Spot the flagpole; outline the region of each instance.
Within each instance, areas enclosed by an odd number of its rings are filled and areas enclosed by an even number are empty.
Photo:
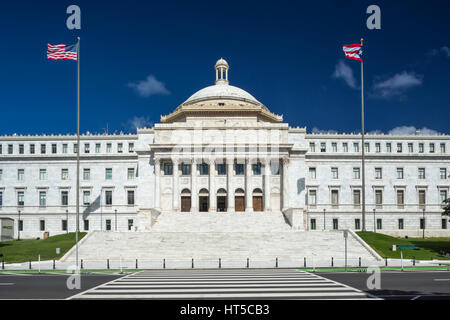
[[[76,264],[77,272],[79,269],[78,244],[79,222],[79,186],[80,164],[80,147],[81,149],[80,142],[80,37],[78,37],[77,54],[77,160],[76,169],[77,173],[76,182]]]
[[[362,231],[366,231],[365,210],[365,155],[365,149],[364,134],[365,136],[364,127],[364,78],[363,74],[364,69],[363,66],[363,62],[361,59],[361,118],[362,128],[361,132],[362,140]],[[361,38],[361,47],[363,44],[363,38]]]

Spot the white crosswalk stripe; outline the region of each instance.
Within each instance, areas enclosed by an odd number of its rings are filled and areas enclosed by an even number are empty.
[[[368,294],[356,289],[311,273],[289,269],[237,269],[231,270],[219,269],[217,270],[164,270],[144,271],[128,275],[91,289],[70,298],[73,299],[256,299],[373,299]]]

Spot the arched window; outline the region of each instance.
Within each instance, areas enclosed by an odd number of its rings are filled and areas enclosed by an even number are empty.
[[[217,195],[226,195],[227,193],[227,191],[225,189],[221,188],[217,191]]]
[[[243,189],[239,188],[235,190],[235,195],[243,195],[245,193]]]
[[[209,193],[209,191],[207,189],[203,188],[199,191],[199,194],[206,195],[210,194]]]
[[[257,188],[253,190],[253,194],[256,195],[260,195],[264,192],[259,188]]]
[[[191,193],[192,192],[188,189],[186,188],[182,190],[181,194],[186,195],[190,195]]]

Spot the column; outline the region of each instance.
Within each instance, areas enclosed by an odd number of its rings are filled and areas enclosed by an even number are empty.
[[[228,206],[227,211],[232,213],[235,209],[234,194],[234,188],[232,184],[233,169],[234,159],[232,158],[227,158],[226,161],[227,167],[226,171],[227,175],[227,204]]]
[[[282,204],[283,211],[289,208],[289,186],[288,165],[288,159],[289,158],[285,157],[282,160],[282,187],[283,185],[282,192],[282,198],[283,206]]]
[[[155,188],[154,201],[154,205],[155,209],[159,210],[161,209],[160,204],[160,200],[161,196],[160,191],[160,158],[155,157],[155,166],[154,164],[155,172]]]
[[[193,158],[191,165],[191,212],[196,212],[199,210],[198,205],[198,200],[197,179],[197,160]]]
[[[246,176],[245,182],[246,182],[245,190],[246,204],[246,212],[253,212],[252,193],[253,192],[251,184],[251,166],[252,162],[251,159],[247,159],[246,162],[245,174]]]
[[[175,211],[179,211],[180,192],[179,191],[179,163],[178,159],[172,159],[173,169],[173,210]]]
[[[210,197],[209,206],[209,211],[212,212],[216,212],[217,210],[217,204],[216,206],[217,200],[216,194],[215,179],[215,160],[213,159],[209,159],[209,193]]]
[[[270,180],[271,172],[270,163],[270,159],[267,159],[263,162],[264,168],[264,211],[268,212],[271,211],[271,201]]]

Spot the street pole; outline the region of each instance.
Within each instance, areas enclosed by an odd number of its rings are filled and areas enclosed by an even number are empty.
[[[373,211],[374,221],[374,231],[376,234],[376,217],[375,212],[376,214],[376,210],[374,207]]]
[[[21,215],[20,217],[21,212],[22,211],[18,210],[18,240],[20,240],[20,227]]]
[[[365,150],[364,133],[365,135],[364,128],[364,83],[363,78],[364,80],[363,73],[363,62],[361,59],[361,121],[362,127],[361,131],[362,141],[362,231],[366,231],[365,216]],[[363,38],[361,38],[361,47],[363,44]]]
[[[115,211],[115,231],[117,231],[117,208]]]
[[[66,233],[70,232],[69,231],[69,219],[68,210],[66,210]]]
[[[79,184],[80,162],[80,147],[81,149],[80,142],[80,37],[78,37],[77,56],[77,157],[76,164],[77,170],[76,168],[77,173],[76,182],[76,266],[77,272],[79,269],[79,264],[78,260],[79,260],[78,244],[79,222]]]
[[[423,240],[425,237],[425,224],[426,226],[425,219],[425,206],[423,209]]]

